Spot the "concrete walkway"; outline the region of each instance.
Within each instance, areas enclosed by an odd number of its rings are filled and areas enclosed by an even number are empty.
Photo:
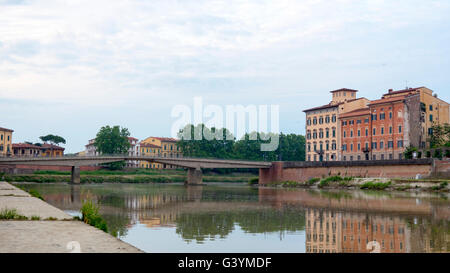
[[[0,220],[0,253],[68,253],[72,252],[93,253],[138,253],[143,252],[138,249],[98,229],[79,221],[73,220],[73,217],[37,198],[31,196],[27,193],[5,182],[0,182],[0,212],[4,209],[16,209],[17,213],[26,217],[39,216],[42,221],[32,221]],[[53,221],[44,219],[58,219]]]

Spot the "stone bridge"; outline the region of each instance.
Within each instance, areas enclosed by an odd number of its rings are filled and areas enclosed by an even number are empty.
[[[66,156],[62,157],[16,157],[0,158],[0,165],[13,165],[11,164],[32,165],[59,166],[72,166],[72,183],[80,183],[80,166],[85,166],[124,161],[145,161],[171,165],[186,168],[188,171],[187,179],[186,183],[191,185],[202,184],[202,169],[219,168],[225,169],[236,168],[254,169],[270,168],[273,164],[269,162],[248,161],[238,160],[208,159],[206,158],[185,158],[138,156],[73,156],[75,157]]]

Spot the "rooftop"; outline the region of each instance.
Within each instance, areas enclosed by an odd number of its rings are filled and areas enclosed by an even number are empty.
[[[45,149],[61,150],[65,150],[65,148],[52,144],[42,144],[42,148]]]
[[[161,148],[160,146],[148,143],[142,143],[141,142],[140,147],[153,148]]]
[[[387,103],[393,102],[400,101],[404,100],[406,97],[406,95],[401,95],[403,96],[397,96],[386,98],[384,98],[376,100],[370,102],[369,105],[373,105]]]
[[[370,111],[369,107],[364,107],[366,108],[355,109],[357,110],[352,111],[342,114],[341,114],[339,118],[343,118],[354,117],[359,116],[370,115]]]
[[[33,144],[23,143],[13,143],[12,146],[13,150],[15,148],[21,149],[19,148],[24,149],[41,149],[41,147]]]
[[[354,92],[358,92],[358,90],[356,90],[345,88],[341,88],[341,89],[330,91],[330,93],[341,92],[341,91]]]
[[[325,105],[309,109],[302,111],[304,112],[308,112],[316,110],[320,110],[329,108],[333,108],[338,106],[342,104],[343,103],[334,103],[330,102],[330,103]]]
[[[148,138],[152,138],[160,140],[162,142],[178,142],[178,140],[174,138],[160,137],[150,137]]]
[[[0,126],[0,131],[2,131],[15,132],[13,130],[1,127]]]
[[[394,91],[391,89],[387,92],[389,93],[383,94],[383,96],[388,95],[398,94],[405,93],[413,92],[423,88],[426,88],[424,87],[418,87],[416,88],[408,88],[401,90]]]

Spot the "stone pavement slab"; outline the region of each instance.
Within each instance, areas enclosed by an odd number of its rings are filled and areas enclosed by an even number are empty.
[[[43,220],[51,217],[60,220],[68,219],[72,219],[73,217],[37,198],[33,197],[26,192],[8,183],[4,182],[0,182],[0,211],[4,209],[15,209],[17,212],[19,214],[27,217],[38,216]]]
[[[79,221],[0,221],[0,253],[68,253],[78,250],[77,245],[81,253],[142,253],[142,251],[98,229]]]

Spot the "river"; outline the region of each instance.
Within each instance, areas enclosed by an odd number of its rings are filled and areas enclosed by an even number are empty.
[[[37,190],[47,202],[75,216],[79,214],[83,200],[89,198],[99,203],[101,216],[108,222],[109,233],[149,253],[191,253],[195,252],[256,253],[335,253],[378,252],[387,253],[450,252],[450,203],[448,194],[404,193],[360,191],[322,191],[295,189],[260,188],[237,184],[214,183],[203,186],[185,186],[181,184],[85,184],[81,185],[22,183],[26,188]]]

